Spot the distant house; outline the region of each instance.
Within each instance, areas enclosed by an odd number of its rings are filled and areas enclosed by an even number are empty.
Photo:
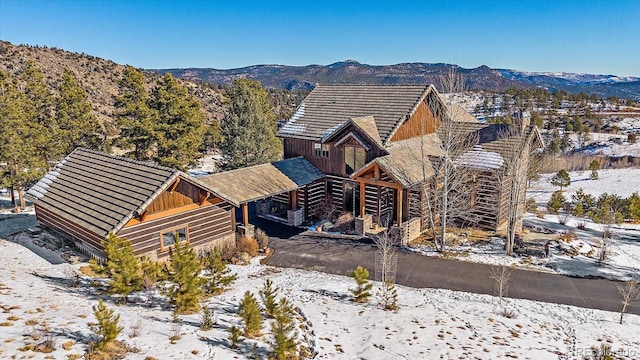
[[[166,258],[176,242],[188,242],[192,247],[201,248],[235,242],[234,232],[235,208],[209,187],[179,171],[147,163],[135,161],[95,151],[77,148],[27,192],[34,201],[37,220],[41,225],[72,240],[83,250],[95,257],[103,257],[101,241],[110,233],[129,239],[136,255],[156,259]]]
[[[277,169],[276,163],[235,170],[231,172],[211,175],[202,181],[213,186],[221,180],[237,183],[236,187],[252,184],[260,190],[257,196],[242,195],[242,191],[227,195],[246,209],[246,202],[259,201],[258,209],[276,212],[286,209],[280,216],[284,222],[296,225],[303,219],[319,218],[328,206],[340,212],[351,212],[356,218],[356,227],[361,235],[369,231],[374,223],[399,228],[405,238],[414,238],[427,228],[425,199],[423,190],[425,186],[438,186],[437,164],[442,156],[441,141],[438,132],[443,121],[453,121],[460,132],[477,136],[477,146],[464,157],[477,160],[460,166],[474,168],[478,175],[468,184],[477,187],[477,194],[470,198],[471,215],[464,219],[468,225],[498,230],[504,228],[506,203],[509,199],[504,183],[505,158],[507,150],[519,151],[525,160],[531,150],[541,144],[538,130],[525,123],[518,124],[520,131],[506,139],[503,135],[508,133],[498,126],[481,124],[470,114],[454,104],[446,104],[433,86],[405,85],[318,85],[305,99],[291,118],[281,126],[278,135],[283,141],[285,162],[297,159],[298,167],[288,167],[289,172],[297,168],[309,181],[299,184],[286,179],[278,180],[276,175],[288,175]],[[222,193],[225,186],[220,185],[217,190]],[[242,223],[249,226],[247,216]]]

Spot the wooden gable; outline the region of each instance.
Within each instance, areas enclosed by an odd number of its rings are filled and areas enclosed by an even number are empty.
[[[224,202],[221,198],[214,196],[208,191],[179,176],[169,187],[155,198],[147,207],[145,211],[132,219],[124,226],[127,227],[139,224],[142,222],[153,220],[191,210],[204,206]]]
[[[435,115],[433,110],[429,107],[427,102],[428,97],[421,101],[413,113],[396,131],[391,138],[392,142],[404,140],[416,137],[423,135],[435,133],[441,122],[441,120]]]

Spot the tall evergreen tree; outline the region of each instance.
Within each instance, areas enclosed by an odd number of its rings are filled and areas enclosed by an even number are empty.
[[[166,293],[175,307],[175,314],[186,314],[193,313],[199,310],[199,303],[203,295],[203,280],[199,275],[201,268],[201,264],[195,251],[187,246],[177,242],[174,248],[170,251],[170,266],[168,269],[168,279],[171,283],[171,286]]]
[[[80,85],[72,71],[69,69],[65,69],[63,74],[62,81],[59,87],[59,95],[56,102],[56,111],[55,116],[57,128],[55,134],[58,145],[64,154],[69,154],[75,147],[81,147],[98,150],[102,148],[103,141],[100,136],[101,128],[96,116],[93,112],[91,104],[85,91]]]
[[[130,242],[126,239],[118,237],[111,232],[103,242],[105,255],[107,259],[106,264],[106,272],[110,279],[109,284],[111,293],[116,294],[123,295],[126,301],[128,296],[131,292],[141,290],[142,288],[142,277],[140,264],[139,260],[135,257],[133,249]]]
[[[259,82],[246,79],[235,79],[227,94],[228,98],[229,113],[224,119],[221,127],[223,140],[221,147],[222,152],[225,157],[225,168],[232,169],[265,163],[276,160],[281,156],[281,144],[276,135],[277,126],[276,119],[270,107],[267,91],[263,88]]]
[[[131,66],[126,66],[122,78],[118,81],[119,89],[119,95],[115,97],[115,105],[116,111],[114,115],[118,126],[122,132],[117,139],[115,144],[126,150],[132,149],[131,157],[137,160],[147,160],[151,158],[151,153],[155,143],[154,126],[156,119],[156,113],[150,109],[148,104],[149,96],[145,86],[145,79],[143,74]]]
[[[162,79],[152,92],[150,100],[150,107],[157,113],[158,121],[155,127],[155,131],[157,142],[157,154],[156,161],[162,165],[185,170],[189,167],[195,165],[201,156],[200,150],[203,143],[205,131],[205,117],[200,107],[200,103],[190,94],[185,86],[179,83],[170,73],[166,73]]]
[[[24,72],[22,76],[24,83],[24,91],[26,100],[24,107],[26,118],[24,120],[30,123],[32,128],[39,127],[38,131],[34,132],[30,137],[34,152],[37,156],[41,156],[45,161],[56,160],[61,157],[61,149],[53,142],[56,127],[53,115],[54,98],[49,89],[41,72],[32,61],[28,61]]]
[[[24,186],[29,182],[39,179],[47,171],[48,165],[44,156],[38,149],[40,143],[47,140],[47,128],[36,119],[37,115],[33,106],[33,102],[29,101],[25,93],[18,89],[18,79],[13,79],[0,70],[0,162],[6,163],[6,167],[3,171],[3,183],[7,183],[19,193],[19,207],[23,210],[26,206],[24,195]]]

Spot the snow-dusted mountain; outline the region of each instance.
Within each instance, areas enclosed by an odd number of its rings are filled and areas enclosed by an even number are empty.
[[[624,98],[630,97],[635,98],[640,98],[640,77],[625,77],[613,75],[604,75],[577,73],[555,72],[530,72],[506,69],[497,69],[505,79],[516,81],[527,85],[545,88],[551,90],[564,90],[571,93],[583,92],[588,93],[595,93],[601,96],[616,96]]]

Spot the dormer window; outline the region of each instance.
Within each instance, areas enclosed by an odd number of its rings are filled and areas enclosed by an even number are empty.
[[[366,152],[364,148],[352,146],[344,146],[345,166],[345,174],[349,175],[358,170],[364,166],[366,161]]]
[[[314,155],[317,157],[322,157],[327,158],[329,157],[329,153],[330,145],[328,144],[314,143]]]

